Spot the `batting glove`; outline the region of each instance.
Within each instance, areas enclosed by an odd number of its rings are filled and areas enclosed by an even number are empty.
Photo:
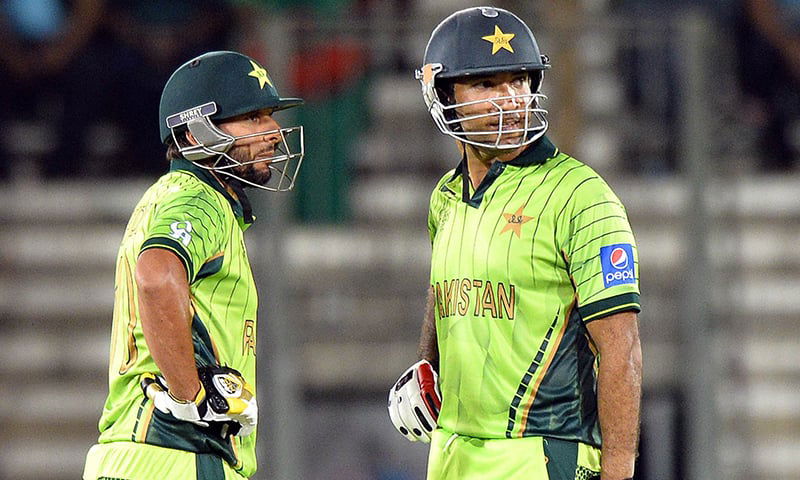
[[[438,385],[438,376],[430,363],[425,360],[421,360],[405,371],[390,390],[388,401],[388,409],[391,420],[396,429],[409,440],[413,442],[419,441],[429,443],[433,432],[436,427],[441,406],[441,396]]]
[[[246,382],[238,371],[228,367],[203,367],[197,370],[202,385],[194,401],[181,400],[172,396],[165,381],[162,377],[148,373],[141,375],[140,384],[146,396],[154,402],[155,408],[180,420],[189,422],[202,427],[219,427],[221,437],[225,438],[229,435],[246,436],[253,432],[257,424],[257,403],[251,386]]]

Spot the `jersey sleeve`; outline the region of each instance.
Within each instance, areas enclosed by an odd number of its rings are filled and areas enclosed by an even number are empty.
[[[446,206],[446,199],[443,189],[447,182],[454,172],[451,170],[439,180],[431,195],[429,206],[427,227],[428,227],[429,238],[432,244],[442,217],[442,211]]]
[[[563,228],[567,235],[562,246],[568,270],[578,295],[578,312],[586,323],[590,321],[624,311],[640,311],[638,276],[639,272],[638,253],[635,241],[624,206],[606,183],[595,174],[581,181],[574,191],[562,220]]]
[[[195,280],[198,268],[204,264],[206,260],[220,253],[223,249],[225,235],[222,209],[217,198],[205,191],[179,191],[162,198],[149,221],[145,238],[139,253],[151,248],[161,248],[169,250],[176,254],[186,269],[190,285]]]

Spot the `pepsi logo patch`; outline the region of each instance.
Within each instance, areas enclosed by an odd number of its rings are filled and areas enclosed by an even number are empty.
[[[604,285],[606,288],[623,284],[636,284],[636,278],[635,268],[632,244],[622,243],[600,247],[600,255]]]

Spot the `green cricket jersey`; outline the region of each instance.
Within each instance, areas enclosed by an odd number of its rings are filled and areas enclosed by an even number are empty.
[[[244,476],[251,476],[256,469],[255,450],[255,434],[227,441],[206,429],[173,418],[154,409],[153,403],[144,396],[139,385],[139,375],[145,372],[159,372],[145,342],[138,313],[137,290],[134,275],[137,258],[143,250],[162,247],[175,253],[185,266],[189,282],[193,317],[191,330],[197,366],[226,365],[238,370],[251,385],[255,385],[255,357],[257,294],[243,239],[243,231],[249,226],[242,218],[242,207],[218,181],[206,171],[185,160],[174,160],[169,173],[160,178],[143,196],[129,221],[117,258],[112,335],[109,368],[109,393],[100,422],[100,443],[131,441],[200,453],[214,453],[232,465]]]
[[[428,225],[432,243],[431,285],[435,296],[435,315],[440,361],[440,384],[443,401],[438,425],[451,432],[479,438],[511,438],[529,436],[546,436],[601,446],[596,400],[596,357],[584,323],[625,310],[639,311],[637,251],[624,207],[608,185],[591,168],[557,150],[545,136],[509,163],[494,162],[477,190],[465,179],[463,163],[440,179],[431,197]]]

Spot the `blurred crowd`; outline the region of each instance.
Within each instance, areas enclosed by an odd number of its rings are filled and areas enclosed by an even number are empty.
[[[133,0],[6,0],[3,4],[0,20],[0,46],[2,111],[0,117],[3,127],[2,149],[6,168],[25,161],[11,156],[42,155],[41,174],[47,177],[67,177],[98,173],[115,175],[159,172],[164,170],[163,149],[152,134],[161,91],[168,75],[178,63],[197,54],[229,43],[235,13],[227,3],[215,0],[172,0],[168,2]],[[36,138],[25,139],[32,132]]]
[[[157,136],[156,122],[161,91],[171,71],[184,61],[209,50],[238,50],[263,61],[269,55],[258,22],[266,11],[289,9],[313,19],[328,12],[358,7],[358,2],[345,0],[108,0],[4,0],[0,5],[0,121],[0,179],[18,175],[51,178],[96,176],[132,176],[157,174],[165,170],[164,150]],[[348,50],[333,51],[325,68],[328,72],[341,67]],[[306,79],[300,78],[294,86],[281,86],[287,91],[297,88],[308,91]]]
[[[745,117],[758,133],[757,146],[762,155],[765,168],[778,171],[797,167],[800,160],[800,0],[744,0],[741,14],[736,20],[736,41],[739,53],[737,71],[743,95],[742,105]]]
[[[19,0],[4,0],[0,5],[0,83],[0,179],[23,175],[45,178],[152,175],[164,171],[164,155],[154,125],[160,93],[169,73],[182,61],[210,49],[237,49],[262,60],[267,53],[265,44],[258,40],[255,10],[263,12],[292,8],[292,19],[307,19],[311,29],[315,22],[334,21],[351,22],[367,4],[379,1],[317,0]],[[722,16],[733,33],[740,121],[755,133],[752,148],[762,171],[783,171],[797,168],[800,146],[800,0],[720,0],[728,13]],[[314,98],[320,92],[352,84],[365,74],[364,49],[333,40],[323,48],[288,59],[290,84],[283,90]],[[621,14],[643,8],[668,17],[680,2],[616,0]],[[643,82],[631,74],[627,91],[632,103],[647,101],[637,85]],[[411,8],[412,2],[383,2],[395,9]],[[678,121],[668,102],[662,113],[667,120]],[[675,84],[667,84],[668,90],[678,92]],[[317,14],[303,17],[310,10]]]

